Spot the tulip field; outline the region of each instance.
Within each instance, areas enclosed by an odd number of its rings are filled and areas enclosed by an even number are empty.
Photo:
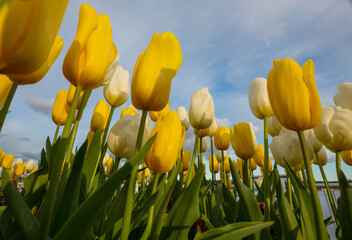
[[[290,58],[274,60],[267,78],[255,78],[248,86],[248,103],[254,116],[262,121],[265,139],[257,139],[251,126],[248,122],[231,123],[231,128],[218,125],[215,119],[214,102],[208,87],[201,88],[188,97],[191,101],[189,108],[178,106],[176,111],[170,109],[171,83],[183,62],[181,45],[172,32],[155,33],[146,47],[136,60],[130,83],[130,73],[119,64],[119,54],[113,41],[111,24],[108,15],[97,13],[93,7],[86,3],[81,6],[76,34],[67,52],[62,52],[63,40],[57,34],[69,0],[30,0],[26,1],[8,1],[0,5],[0,33],[10,36],[0,52],[0,133],[3,128],[8,112],[17,110],[10,107],[20,85],[34,84],[44,77],[61,52],[65,55],[62,67],[62,76],[70,82],[69,90],[58,89],[52,111],[52,119],[57,131],[49,133],[38,164],[33,160],[25,162],[11,153],[0,150],[1,183],[0,196],[0,239],[59,240],[97,239],[101,240],[126,239],[286,239],[352,239],[352,188],[344,173],[352,169],[341,169],[341,158],[347,165],[352,166],[352,82],[338,84],[338,91],[334,98],[335,106],[322,106],[315,81],[314,60],[307,60],[302,66]],[[336,155],[336,172],[340,194],[337,201],[333,198],[323,167],[328,161],[326,150]],[[92,92],[99,87],[103,87],[103,97],[96,103],[88,132],[79,125],[83,115],[91,114],[85,108]],[[323,178],[332,215],[325,219],[316,185],[316,177]],[[194,134],[193,152],[184,148],[186,132],[190,128]],[[78,131],[88,133],[83,145],[74,145]],[[112,121],[114,110],[121,108],[121,114],[117,122]],[[320,176],[313,175],[312,164],[319,166]],[[284,186],[279,173],[279,168],[284,169],[286,180]],[[258,167],[262,175],[255,181],[253,171]],[[235,160],[226,152],[232,148],[237,156]],[[337,226],[333,235],[327,231],[329,225]],[[13,19],[32,8],[31,15],[25,14],[18,20]],[[120,107],[130,99],[132,103],[127,109]],[[44,14],[55,10],[55,17]],[[206,168],[212,175],[206,178]],[[205,156],[208,147],[212,154]],[[209,160],[209,165],[204,163],[204,158]],[[208,138],[211,146],[205,146]]]

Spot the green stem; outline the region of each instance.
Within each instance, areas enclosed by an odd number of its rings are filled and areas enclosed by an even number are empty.
[[[338,176],[341,169],[341,153],[340,151],[336,151],[336,167],[337,175],[337,179],[339,179]]]
[[[82,90],[82,86],[77,85],[73,101],[70,108],[64,128],[62,134],[62,138],[60,142],[53,161],[49,179],[48,184],[49,185],[43,205],[43,214],[41,218],[41,224],[40,239],[44,240],[47,239],[50,230],[53,217],[54,208],[57,197],[58,188],[60,183],[60,174],[62,166],[63,161],[66,153],[66,147],[71,128],[79,98],[80,94]]]
[[[54,144],[56,142],[60,127],[60,125],[57,125],[55,133],[52,144]]]
[[[103,136],[102,141],[101,149],[103,150],[107,136],[107,134],[108,134],[111,121],[115,108],[116,107],[112,106],[111,107],[107,123],[106,124]]]
[[[65,161],[67,164],[70,163],[72,164],[71,157],[72,159],[72,151],[76,135],[79,123],[79,120],[75,120],[74,125],[71,132],[69,139],[67,150],[67,155]]]
[[[186,186],[185,186],[186,188],[189,184],[191,180],[191,176],[193,172],[191,171],[193,171],[195,159],[197,152],[199,137],[199,129],[197,129],[196,132],[195,143],[193,152],[192,157],[191,164],[189,170],[189,172],[187,177]]]
[[[201,160],[202,145],[202,139],[203,138],[199,137],[199,141],[198,156],[198,167],[197,165],[198,169],[200,168],[202,163]]]
[[[214,192],[215,175],[214,172],[214,166],[213,151],[213,139],[214,138],[210,137],[211,141],[211,159],[212,173],[211,172],[212,176],[212,186]]]
[[[124,213],[123,222],[122,221],[121,239],[123,240],[127,240],[130,230],[130,226],[131,218],[133,207],[133,198],[135,187],[137,174],[138,166],[137,164],[132,170],[128,183],[128,190],[126,198]],[[148,110],[144,109],[142,112],[142,115],[138,133],[135,151],[136,154],[141,149],[143,137]]]
[[[305,169],[301,170],[301,176],[302,174],[304,184],[307,189],[308,187],[307,176],[305,170],[303,170]]]
[[[225,168],[225,164],[224,160],[225,162],[224,154],[223,150],[221,150],[222,156],[222,160],[223,166],[222,164],[223,168],[222,167],[223,175],[223,182],[226,187],[227,187],[226,177]]]
[[[250,190],[250,186],[249,171],[248,173],[249,169],[249,160],[247,159],[245,160],[243,160],[243,177],[244,183]]]
[[[142,191],[145,187],[145,168],[142,172],[142,176],[141,187]],[[142,168],[144,168],[145,167],[143,163]]]
[[[317,152],[315,152],[315,154],[318,164],[320,170],[325,186],[325,187],[327,191],[328,197],[330,204],[334,217],[337,226],[339,225],[339,221],[337,217],[337,210],[334,199],[333,199],[329,185],[324,171],[322,166],[321,163],[320,159]]]
[[[153,219],[154,215],[154,205],[156,204],[153,204],[149,209],[149,211],[147,223],[146,227],[140,239],[142,240],[146,240],[149,237],[152,226]],[[153,182],[152,195],[156,192],[157,187],[160,174],[158,173],[154,173],[155,175]]]
[[[301,147],[304,161],[307,175],[309,191],[311,196],[312,204],[316,222],[315,225],[317,233],[317,238],[320,239],[327,239],[327,233],[323,218],[320,201],[316,187],[316,185],[311,166],[311,164],[306,146],[305,139],[304,134],[303,136],[303,131],[297,131],[300,142]]]
[[[179,172],[180,180],[180,181],[182,185],[180,186],[183,186],[183,149],[182,147],[180,154],[181,168]]]
[[[287,185],[288,197],[289,203],[291,207],[292,209],[293,207],[292,196],[291,183],[290,178],[287,178]]]
[[[0,116],[0,133],[1,133],[4,122],[9,109],[11,103],[15,93],[19,84],[19,82],[18,80],[14,80],[8,95],[2,108],[1,107]]]
[[[264,220],[267,221],[270,219],[271,201],[270,197],[269,168],[269,158],[268,139],[268,131],[267,118],[265,115],[264,120],[264,174],[263,172],[264,177],[263,181],[264,187],[264,199],[265,207],[264,216]]]

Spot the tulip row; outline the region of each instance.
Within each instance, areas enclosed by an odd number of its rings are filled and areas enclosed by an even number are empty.
[[[264,122],[264,145],[258,145],[256,137],[248,122],[235,123],[231,129],[216,125],[213,98],[206,87],[192,94],[189,112],[182,106],[171,112],[169,99],[172,80],[182,63],[181,47],[176,37],[171,33],[154,34],[147,48],[139,55],[133,72],[130,91],[129,74],[119,63],[119,55],[112,39],[112,32],[108,15],[99,14],[87,3],[81,5],[77,33],[63,61],[63,74],[71,84],[68,90],[59,90],[53,107],[52,118],[57,127],[53,140],[48,139],[42,152],[39,168],[24,179],[24,192],[20,195],[9,179],[7,171],[2,171],[2,189],[7,205],[1,215],[1,239],[85,239],[89,238],[110,239],[215,239],[219,238],[241,239],[247,237],[251,239],[328,239],[326,227],[330,219],[324,220],[311,167],[312,160],[318,165],[325,180],[323,166],[327,158],[323,146],[336,153],[336,163],[341,195],[338,206],[328,192],[337,228],[336,237],[346,239],[352,238],[348,225],[352,220],[352,214],[349,210],[352,192],[340,166],[340,151],[344,161],[351,162],[352,148],[348,126],[352,118],[348,97],[351,93],[341,85],[334,102],[342,107],[327,107],[322,109],[314,78],[314,63],[310,60],[301,67],[291,59],[275,60],[267,79],[255,78],[249,86],[249,105],[254,115]],[[56,35],[68,1],[55,1],[49,4],[41,0],[32,0],[22,3],[6,2],[3,19],[12,19],[21,12],[16,3],[28,9],[38,4],[40,8],[34,11],[27,30],[22,29],[21,21],[3,22],[5,34],[9,27],[17,31],[6,44],[16,50],[1,52],[0,65],[2,76],[0,106],[0,132],[18,84],[33,84],[43,78],[62,49],[62,39]],[[92,90],[104,85],[104,96],[108,104],[102,98],[95,107],[86,141],[73,153],[73,147],[80,120]],[[39,53],[31,55],[37,38],[35,30],[43,29],[43,23],[50,24],[52,29],[43,36],[44,45]],[[212,141],[209,162],[212,180],[205,179],[204,154],[208,135]],[[183,149],[186,133],[190,125],[194,128],[195,140],[193,152]],[[130,93],[133,106],[121,110],[120,119],[109,129],[114,111],[128,100]],[[285,168],[288,178],[285,194],[280,182],[277,164]],[[253,171],[257,166],[261,166],[263,183],[252,181]],[[23,175],[25,166],[19,162],[14,165],[12,177]],[[233,162],[226,152],[231,145],[238,158]],[[269,147],[275,160],[274,169],[269,158]],[[8,170],[7,164],[6,155],[2,161],[3,169]],[[268,134],[274,137],[269,146]],[[116,157],[110,159],[107,149]],[[220,171],[220,183],[215,177]],[[156,122],[151,130],[151,120]],[[59,126],[64,126],[60,135]],[[218,150],[214,155],[213,146]],[[326,189],[330,189],[325,179]],[[258,190],[256,197],[254,187]]]

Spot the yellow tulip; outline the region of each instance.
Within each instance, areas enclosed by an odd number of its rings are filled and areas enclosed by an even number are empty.
[[[0,69],[1,73],[21,75],[32,73],[36,71],[47,61],[49,54],[52,49],[58,31],[69,0],[54,0],[50,1],[42,0],[36,0],[24,1],[14,0],[8,1],[0,8]]]
[[[250,166],[249,166],[251,171],[253,171],[257,169],[257,165],[253,158],[251,158],[250,161]]]
[[[67,122],[66,121],[68,114],[69,108],[66,101],[67,97],[67,90],[64,90],[60,89],[57,94],[53,107],[52,112],[52,118],[53,122],[57,125],[63,125]]]
[[[203,138],[209,135],[210,130],[210,126],[209,128],[201,129],[199,129],[199,137],[202,138]],[[193,131],[194,129],[194,134],[196,134],[196,130],[194,127]]]
[[[185,171],[189,169],[191,160],[192,158],[192,154],[188,149],[184,149],[183,152],[182,170],[183,171]]]
[[[143,171],[141,171],[137,173],[137,182],[139,185],[142,181],[142,179]]]
[[[184,176],[183,181],[184,184],[186,184],[187,178],[188,180],[189,170],[187,170],[183,172]],[[191,177],[191,181],[193,179],[195,175],[195,171],[193,167],[193,169]]]
[[[113,161],[113,159],[111,158],[109,158],[106,165],[107,166],[106,171],[106,175],[111,175],[111,170],[113,169],[111,169]]]
[[[224,126],[220,127],[218,127],[218,128],[215,135],[214,140],[214,144],[216,148],[216,149],[221,150],[226,150],[229,148],[230,142],[230,132],[228,128]]]
[[[81,85],[85,89],[93,89],[100,86],[109,67],[117,52],[112,42],[112,31],[109,18],[106,14],[97,15],[96,10],[86,3],[83,3],[80,9],[78,26],[76,35],[65,57],[63,64],[63,72],[67,80],[69,80],[74,86]]]
[[[105,103],[105,102],[102,98],[97,104],[94,110],[93,115],[91,120],[91,124],[90,126],[92,131],[95,132],[100,128],[101,128],[103,132],[105,129],[106,123],[107,123],[110,112],[110,108],[109,104]]]
[[[3,151],[2,150],[0,147],[0,168],[2,165],[2,163],[5,157],[6,153]]]
[[[67,103],[70,107],[71,106],[74,96],[76,89],[76,87],[74,85],[70,84],[67,95]],[[84,91],[81,91],[80,94],[79,100],[77,105],[77,109],[79,108],[83,97]]]
[[[239,172],[241,180],[242,178],[243,180],[243,174],[242,165],[244,160],[242,160],[238,158],[237,161],[233,160],[233,164],[234,163],[236,167],[238,172]]]
[[[341,151],[341,156],[344,162],[348,165],[352,166],[352,150],[348,150],[346,151]]]
[[[13,83],[6,75],[0,74],[0,109],[2,108],[4,104],[9,93]]]
[[[155,123],[159,117],[163,118],[163,117],[167,116],[166,115],[169,111],[170,106],[170,102],[168,102],[166,106],[160,111],[149,111],[149,115],[152,121],[153,120]]]
[[[37,171],[38,170],[38,166],[35,166],[31,172],[30,171],[31,174]]]
[[[252,131],[249,123],[242,122],[236,125],[235,123],[231,129],[230,138],[231,136],[231,145],[235,152],[238,157],[244,160],[252,158],[254,154],[255,150],[257,146],[256,139],[254,132]]]
[[[48,58],[46,60],[39,68],[32,72],[24,74],[8,74],[9,78],[13,80],[18,80],[20,85],[32,84],[36,83],[42,79],[46,74],[49,70],[51,66],[55,61],[59,55],[63,47],[63,41],[61,37],[57,35],[50,51],[49,54]]]
[[[181,132],[181,136],[180,140],[179,151],[178,151],[179,153],[177,158],[180,159],[181,155],[181,151],[183,147],[185,139],[186,133],[186,132],[185,128],[181,125],[182,126],[181,130],[182,128]]]
[[[8,170],[11,169],[14,158],[14,155],[12,154],[8,154],[7,156],[6,154],[2,162],[2,166],[3,168]]]
[[[22,175],[25,170],[25,167],[23,167],[23,164],[19,162],[17,163],[13,166],[13,169],[11,175],[15,177],[20,176]]]
[[[228,177],[227,180],[228,180],[228,184],[227,185],[229,189],[232,189],[233,187],[232,182],[230,177]]]
[[[142,167],[146,169],[144,170],[145,174],[145,177],[148,178],[150,174],[149,168],[146,167],[146,164],[142,164]]]
[[[121,111],[120,118],[121,118],[126,115],[135,115],[137,114],[137,110],[131,105],[127,108],[122,108]]]
[[[139,110],[146,109],[150,111],[160,111],[168,104],[172,78],[176,75],[178,70],[182,63],[182,54],[180,45],[175,35],[170,32],[165,32],[161,34],[156,33],[152,38],[146,50],[140,54],[136,63],[132,77],[131,88],[131,92],[132,104]]]
[[[230,159],[228,155],[224,161],[225,171],[226,173],[230,173],[231,172],[230,168],[230,164],[229,163]]]
[[[87,135],[86,138],[88,140],[87,151],[88,151],[90,144],[95,133],[96,132],[94,132],[91,130],[90,130]],[[101,139],[103,136],[103,134],[101,134]]]
[[[160,173],[164,173],[170,171],[174,166],[177,160],[180,148],[180,140],[182,136],[182,128],[181,122],[178,115],[175,111],[170,111],[163,119],[159,118],[155,124],[151,134],[153,137],[157,132],[157,136],[152,146],[145,156],[145,162],[149,169],[150,169],[154,172]]]
[[[315,127],[320,122],[321,116],[321,103],[315,83],[314,72],[314,64],[312,60],[309,60],[301,67],[292,59],[287,58],[282,60],[274,60],[274,66],[269,73],[267,86],[270,103],[273,111],[277,119],[285,128],[296,131],[309,129]]]
[[[214,168],[212,166],[211,161],[212,161],[212,157],[211,154],[208,158],[209,162],[209,166],[210,172],[212,172],[216,173],[215,174],[219,172],[219,161],[218,163],[217,159],[215,155],[213,155],[213,160]],[[213,170],[213,169],[215,170],[213,172]]]
[[[263,145],[261,144],[257,146],[254,153],[253,158],[256,164],[261,167],[264,167],[264,156]]]

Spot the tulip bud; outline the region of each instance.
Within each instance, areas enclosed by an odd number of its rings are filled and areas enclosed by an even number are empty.
[[[215,155],[213,155],[213,159],[214,169],[212,166],[212,157],[211,154],[208,158],[209,162],[209,166],[210,172],[214,172],[215,174],[219,172],[219,161],[218,163],[217,159]]]
[[[234,124],[232,128],[230,133],[231,141],[232,148],[233,148],[237,156],[244,160],[252,158],[254,154],[257,144],[255,134],[251,129],[250,125],[251,124],[242,122],[238,124]]]
[[[238,158],[236,163],[233,159],[233,161],[236,167],[238,172],[239,172],[241,180],[242,178],[243,180],[243,171],[242,167],[243,163],[244,160],[243,160],[239,158]]]
[[[189,127],[189,120],[188,113],[185,108],[186,107],[180,106],[176,109],[176,111],[180,118],[182,126],[185,127],[186,132],[187,131]]]
[[[89,149],[90,143],[95,133],[91,130],[90,130],[87,135],[86,138],[88,141],[87,149]]]
[[[103,159],[103,166],[106,166],[107,164],[108,159],[109,161],[110,156],[108,152],[106,152]]]
[[[159,118],[155,124],[151,134],[153,137],[157,132],[157,136],[153,144],[145,156],[145,162],[149,169],[150,169],[154,172],[160,173],[164,173],[170,171],[174,166],[177,160],[180,148],[180,140],[182,136],[182,127],[181,122],[176,112],[177,111],[170,111],[163,119]]]
[[[53,107],[52,112],[52,118],[53,122],[57,125],[63,125],[67,122],[66,121],[68,114],[69,108],[66,101],[67,97],[68,91],[60,89],[57,94],[56,97]]]
[[[214,138],[214,142],[216,149],[221,150],[226,150],[229,148],[230,142],[230,132],[228,128],[224,126],[217,128],[217,130]]]
[[[189,119],[192,127],[196,129],[205,129],[211,126],[212,123],[214,119],[214,106],[213,99],[208,90],[208,88],[203,88],[199,90],[192,94],[190,107],[189,110]]]
[[[342,83],[337,86],[338,90],[338,92],[334,97],[334,101],[337,107],[338,106],[339,106],[343,108],[346,108],[352,111],[352,104],[351,100],[352,96],[352,83],[350,82],[346,82]]]
[[[282,128],[282,125],[281,124],[274,115],[268,118],[268,133],[273,137],[279,135],[280,132]]]
[[[115,58],[117,52],[113,49],[112,36],[112,31],[108,15],[102,14],[98,16],[94,8],[86,3],[83,3],[80,9],[78,26],[76,35],[65,57],[63,64],[63,72],[67,80],[69,80],[74,86],[81,85],[85,89],[93,89],[100,86],[102,84],[105,75],[111,63],[111,59]],[[115,56],[110,55],[115,54]]]
[[[107,145],[109,149],[116,157],[129,159],[133,157],[135,152],[135,147],[141,118],[141,114],[135,115],[131,115],[127,114],[119,119],[110,130],[107,141]],[[143,135],[142,146],[146,143],[148,138],[150,134],[150,121],[148,117],[147,119]]]
[[[35,166],[31,172],[29,173],[31,174],[37,171],[38,170],[38,166]]]
[[[210,128],[205,128],[207,129],[199,129],[199,137],[202,138],[206,138],[204,137],[208,136],[209,132],[210,132]],[[194,134],[196,134],[196,130],[194,127],[193,131],[194,129]]]
[[[348,109],[344,109],[338,106],[330,106],[326,107],[323,107],[322,113],[322,117],[321,121],[318,126],[314,127],[314,132],[317,139],[326,147],[330,150],[334,152],[338,151],[351,150],[352,148],[352,128],[351,130],[352,122],[352,111]]]
[[[140,184],[142,181],[142,177],[143,171],[141,171],[137,173],[137,179],[136,179],[138,184]]]
[[[107,123],[110,112],[110,107],[102,98],[97,104],[94,110],[93,115],[91,120],[91,124],[90,126],[92,131],[95,132],[100,128],[101,128],[103,132],[105,129],[106,123]]]
[[[233,187],[232,182],[230,177],[228,175],[227,180],[227,187],[230,189],[234,188]]]
[[[51,1],[33,0],[31,1],[9,1],[1,7],[1,21],[0,34],[1,38],[0,57],[0,72],[6,74],[27,74],[35,71],[43,65],[48,58],[53,45],[69,0],[57,0]]]
[[[202,149],[201,150],[203,153],[207,151],[207,139],[208,138],[204,137],[202,139],[201,137],[202,145]]]
[[[1,168],[2,164],[4,158],[6,154],[4,151],[2,151],[1,147],[0,150],[0,166]]]
[[[175,35],[170,32],[165,32],[161,34],[158,33],[154,34],[146,50],[140,54],[136,63],[133,73],[131,87],[131,94],[132,104],[139,110],[146,109],[150,111],[160,111],[168,104],[171,87],[171,82],[182,63],[182,54],[180,45]]]
[[[230,173],[231,172],[230,168],[230,164],[229,163],[230,159],[228,155],[224,161],[225,173]]]
[[[297,133],[286,129],[282,129],[279,136],[275,136],[269,146],[270,149],[275,161],[282,167],[285,167],[284,160],[285,159],[291,168],[295,171],[299,171],[305,168],[302,152],[299,139]],[[306,146],[308,153],[309,158],[312,163],[314,159],[314,151],[311,145],[306,136],[304,136],[306,139]]]
[[[270,71],[268,77],[267,88],[271,106],[274,113],[279,122],[286,128],[292,130],[297,131],[309,129],[315,127],[320,122],[321,116],[321,103],[315,83],[314,72],[314,64],[312,60],[308,60],[301,68],[293,59],[286,58],[286,59],[274,61],[274,66]]]
[[[23,163],[23,159],[22,158],[19,158],[15,159],[13,163],[14,165],[18,163],[22,163],[21,164]]]
[[[221,163],[223,161],[222,154],[224,155],[224,160],[226,159],[227,155],[227,151],[225,150],[221,151],[223,150],[217,150],[215,155],[217,159],[218,162]]]
[[[182,171],[185,171],[189,169],[191,160],[192,158],[192,154],[188,149],[184,149],[183,152],[182,168]]]
[[[253,171],[257,169],[257,165],[253,158],[251,158],[250,161],[250,170]]]
[[[70,107],[71,105],[75,94],[76,88],[73,84],[70,84],[67,95],[67,103]],[[83,97],[84,91],[81,91],[80,93],[79,100],[77,105],[77,109],[79,109],[81,102]]]
[[[149,115],[152,121],[153,120],[155,123],[159,117],[164,118],[167,114],[169,111],[170,106],[170,102],[167,103],[167,104],[162,110],[158,111],[149,111]]]
[[[21,162],[18,162],[14,164],[13,169],[11,175],[13,177],[21,176],[23,173],[25,169],[25,168]]]
[[[183,172],[184,176],[183,181],[184,184],[186,184],[187,178],[188,180],[189,170],[187,170]],[[195,175],[195,171],[193,167],[191,178],[191,181],[193,179]]]
[[[32,159],[31,159],[27,162],[26,169],[27,173],[31,173],[33,170],[35,166],[35,161]]]
[[[209,132],[208,136],[210,137],[214,137],[217,131],[218,128],[215,117],[212,123],[209,128]]]
[[[122,108],[121,112],[120,117],[121,118],[126,115],[135,115],[137,114],[137,110],[131,105],[127,108]]]
[[[319,152],[318,151],[318,155],[321,165],[324,166],[327,164],[328,160],[328,158],[326,152],[324,148],[321,148]],[[313,163],[317,165],[319,165],[317,159],[315,155]]]
[[[112,171],[111,167],[112,169],[113,160],[114,159],[110,158],[107,160],[106,167],[107,165],[106,171],[106,175],[111,175],[111,169]]]
[[[105,76],[108,80],[106,85],[105,85],[103,90],[105,99],[110,105],[115,107],[116,108],[120,106],[125,103],[128,99],[130,94],[129,79],[130,75],[128,71],[123,68],[122,66],[113,65],[111,65],[115,67],[110,67],[106,75]]]
[[[253,114],[259,119],[264,119],[265,116],[268,117],[272,116],[273,114],[270,104],[267,88],[267,80],[264,78],[254,78],[248,88],[248,97],[250,108]]]
[[[316,139],[313,129],[311,129],[310,131],[309,129],[308,135],[308,139],[313,148],[314,152],[318,152],[320,151],[322,147],[322,143],[321,143]]]
[[[253,158],[256,164],[261,167],[264,167],[264,156],[263,145],[261,144],[259,145],[257,145],[257,146],[254,153]],[[270,162],[270,159],[269,160]]]
[[[261,176],[259,177],[255,180],[255,181],[258,186],[261,187],[263,181],[263,177]]]
[[[341,151],[341,156],[343,160],[347,165],[352,166],[352,150],[348,150],[346,151]]]
[[[14,161],[14,155],[12,154],[8,154],[7,156],[6,154],[2,162],[2,167],[7,170],[10,169],[11,169],[13,161]]]
[[[4,104],[9,93],[13,83],[6,75],[0,74],[0,109],[2,108]]]

